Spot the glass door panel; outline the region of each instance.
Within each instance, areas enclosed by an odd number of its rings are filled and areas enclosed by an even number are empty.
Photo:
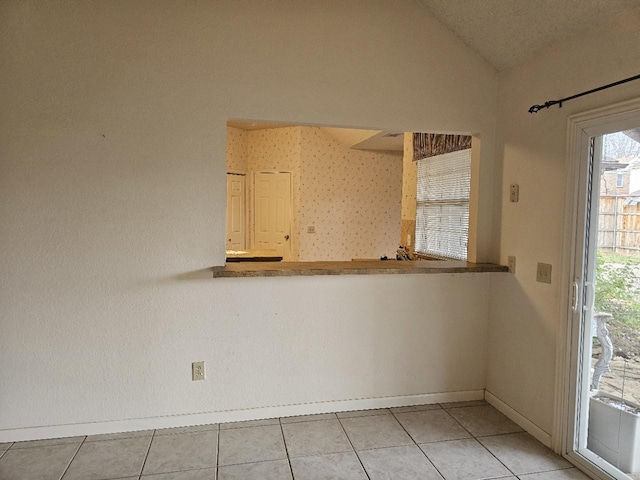
[[[576,249],[574,317],[577,327],[573,329],[576,379],[575,423],[573,451],[613,478],[626,479],[640,479],[640,128],[587,137],[584,149],[588,157],[582,193],[583,214],[579,219],[579,230],[585,235]]]

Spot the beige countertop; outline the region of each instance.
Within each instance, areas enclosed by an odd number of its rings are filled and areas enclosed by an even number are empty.
[[[509,267],[492,264],[478,264],[461,261],[433,261],[359,260],[357,261],[327,262],[252,262],[230,263],[225,266],[213,267],[213,277],[252,277],[285,276],[343,275],[394,274],[427,274],[450,273],[507,272]]]

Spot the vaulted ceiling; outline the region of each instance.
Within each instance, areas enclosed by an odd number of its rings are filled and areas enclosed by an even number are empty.
[[[583,32],[599,24],[624,18],[629,13],[640,16],[640,0],[416,0],[498,71],[505,71],[527,61],[546,48]],[[389,136],[391,132],[325,128],[326,132],[342,143],[351,147],[368,150],[403,150],[402,136]],[[249,130],[284,127],[291,125],[274,123],[230,121],[229,126]],[[640,134],[633,130],[629,136],[640,141]]]
[[[526,61],[545,48],[578,34],[600,23],[623,17],[625,13],[635,10],[640,14],[640,0],[419,0],[429,11],[497,70],[504,71]]]

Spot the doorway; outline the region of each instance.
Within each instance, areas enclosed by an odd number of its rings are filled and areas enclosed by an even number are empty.
[[[285,262],[291,260],[291,175],[287,172],[280,172],[276,173],[256,173],[254,177],[254,248],[261,250],[275,250]]]
[[[246,209],[245,205],[246,193],[246,186],[245,175],[239,174],[227,174],[227,180],[226,184],[227,190],[227,202],[226,229],[227,235],[226,250],[242,250],[246,248]]]
[[[568,349],[567,414],[565,424],[565,454],[574,462],[597,477],[623,480],[640,478],[640,361],[640,211],[637,207],[640,202],[640,100],[572,118],[570,126],[574,184],[568,190],[574,197],[567,200],[572,209],[571,259],[567,270],[571,279],[568,318]]]

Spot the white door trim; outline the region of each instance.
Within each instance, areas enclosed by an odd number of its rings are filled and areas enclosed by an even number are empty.
[[[557,338],[555,401],[552,447],[558,453],[562,454],[598,478],[608,479],[614,477],[609,473],[593,466],[591,455],[579,455],[573,451],[574,430],[575,426],[573,409],[576,401],[576,381],[572,359],[573,310],[572,306],[575,260],[579,243],[584,232],[579,232],[577,228],[579,216],[584,214],[585,207],[584,196],[586,168],[585,161],[589,137],[596,136],[623,130],[628,122],[640,114],[640,98],[570,116],[567,125],[568,140],[567,145],[565,191],[566,191],[562,259],[560,276],[561,280],[560,298],[558,316],[560,320]],[[579,297],[576,306],[581,309]]]

